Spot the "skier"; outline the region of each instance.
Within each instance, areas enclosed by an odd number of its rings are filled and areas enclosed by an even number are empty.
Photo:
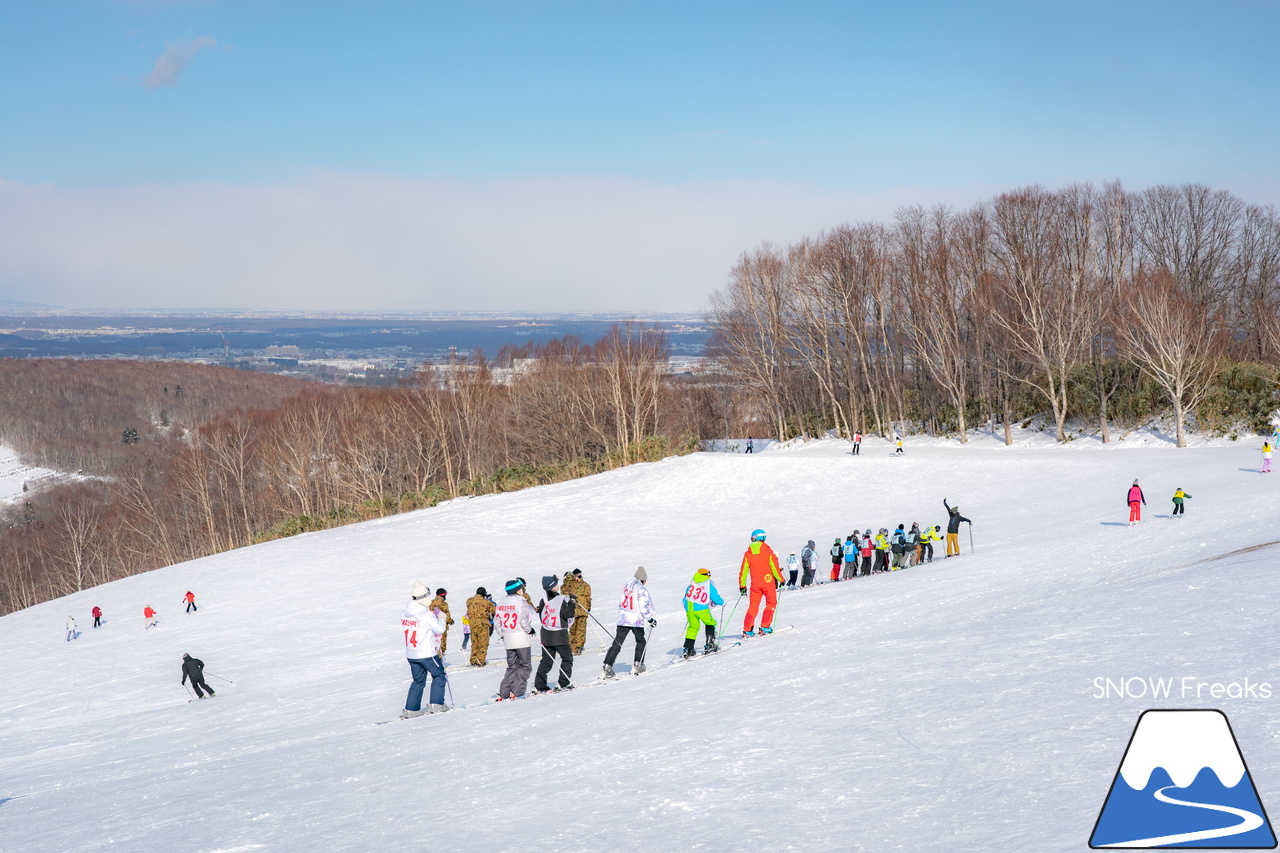
[[[793,551],[787,558],[788,579],[786,584],[787,590],[794,590],[799,573],[799,562],[796,554]]]
[[[447,626],[440,610],[430,606],[427,600],[430,595],[429,589],[420,582],[415,582],[411,591],[411,602],[407,604],[402,614],[401,623],[405,645],[405,652],[412,678],[401,719],[406,719],[421,716],[425,713],[437,713],[449,710],[444,704],[446,677],[440,650],[440,643]],[[428,673],[431,677],[429,705],[427,711],[421,710],[422,698]]]
[[[860,448],[863,436],[860,430],[855,432],[852,453],[854,455],[860,455]]]
[[[431,610],[437,610],[441,612],[445,621],[446,628],[441,638],[439,652],[442,661],[447,648],[447,635],[448,627],[456,623],[452,618],[448,604],[446,603],[447,591],[442,588],[436,589],[436,595],[430,604]]]
[[[844,551],[841,540],[836,538],[830,551],[830,555],[832,560],[832,566],[829,579],[833,582],[838,581],[840,577]]]
[[[198,611],[198,608],[195,604],[193,591],[188,590],[182,599],[186,604],[186,612],[189,613],[193,611]]]
[[[872,571],[874,548],[871,537],[871,531],[868,527],[863,536],[860,547],[861,564],[860,575],[865,576],[870,575]]]
[[[906,555],[906,562],[908,566],[913,566],[918,565],[921,561],[921,533],[919,527],[918,522],[913,522],[911,529],[907,532],[906,541],[907,552]]]
[[[895,434],[895,440],[896,448],[893,455],[905,455],[903,445],[903,441],[901,437]]]
[[[716,623],[710,607],[723,605],[724,602],[710,578],[710,571],[704,567],[696,571],[684,596],[684,604],[687,621],[683,657],[690,658],[695,656],[695,645],[699,624],[705,627],[704,655],[718,650],[718,644],[716,640]]]
[[[875,550],[875,559],[873,572],[877,573],[882,573],[889,570],[888,561],[889,541],[887,528],[881,528],[874,538]]]
[[[69,642],[77,638],[77,625],[73,616],[68,615],[66,625],[67,632],[65,640]]]
[[[943,503],[949,514],[948,527],[946,537],[946,557],[960,554],[958,531],[959,524],[963,522],[972,524],[971,520],[960,515],[958,506],[954,507],[949,506],[945,497]]]
[[[1145,504],[1145,497],[1140,487],[1137,479],[1135,479],[1127,495],[1127,501],[1130,508],[1129,525],[1134,526],[1141,522],[1141,506]]]
[[[922,559],[926,562],[932,562],[934,551],[934,543],[942,541],[941,528],[936,525],[925,530],[921,537],[921,553]]]
[[[498,693],[499,700],[523,698],[532,669],[531,660],[531,637],[535,635],[539,616],[528,600],[523,579],[517,578],[506,582],[504,587],[506,595],[497,602],[494,620],[495,628],[505,645],[507,665]]]
[[[570,572],[566,573],[562,588],[565,593],[573,596],[577,604],[577,609],[574,620],[570,629],[570,646],[572,653],[575,657],[581,655],[585,646],[588,623],[591,606],[591,586],[585,581],[579,568],[575,568]]]
[[[816,565],[816,548],[814,540],[809,540],[801,553],[802,574],[801,585],[802,588],[807,587],[813,584],[814,580]]]
[[[650,628],[655,628],[657,623],[651,597],[647,589],[647,573],[642,565],[636,571],[633,578],[624,586],[618,607],[618,617],[615,637],[606,655],[603,666],[603,676],[608,679],[615,676],[614,663],[628,634],[633,635],[635,640],[633,675],[639,675],[645,671],[644,658],[646,643],[644,628],[646,621]]]
[[[1192,496],[1186,493],[1179,487],[1175,492],[1172,499],[1174,504],[1172,513],[1172,517],[1178,517],[1184,515],[1185,510],[1184,503],[1185,499],[1190,499]]]
[[[753,439],[749,436],[746,443],[746,448],[745,452],[748,454],[753,454]]]
[[[204,663],[200,660],[192,657],[188,654],[184,653],[181,666],[183,675],[181,682],[184,686],[189,678],[198,699],[205,698],[202,691],[207,692],[210,697],[214,696],[215,692],[205,681],[203,673]]]
[[[462,618],[463,632],[462,650],[467,650],[469,646],[469,642],[471,637],[471,633],[469,617],[464,614]]]
[[[146,625],[144,630],[158,625],[158,614],[149,604],[144,607],[144,616],[146,620]]]
[[[474,667],[484,667],[487,663],[487,652],[496,608],[484,587],[478,587],[475,595],[466,601],[467,613],[465,621],[469,623],[471,640],[469,664]]]
[[[906,544],[904,528],[904,523],[900,523],[895,530],[890,539],[892,556],[892,570],[896,570],[903,567],[906,548]]]
[[[93,627],[95,628],[99,627],[101,623],[102,611],[100,607],[95,605],[92,610],[92,615],[94,619]]]
[[[1267,473],[1271,472],[1271,459],[1273,447],[1269,440],[1264,442],[1262,449],[1262,462],[1261,473]]]
[[[544,600],[538,607],[541,624],[541,640],[542,653],[535,677],[534,693],[551,692],[547,679],[557,654],[561,658],[557,690],[573,690],[571,682],[573,657],[569,642],[569,628],[574,620],[577,604],[573,596],[562,594],[559,590],[559,580],[555,575],[549,575],[542,578]]]
[[[743,637],[755,637],[754,623],[762,596],[765,602],[761,623],[760,634],[771,634],[773,617],[777,604],[776,590],[782,579],[776,553],[765,543],[766,533],[760,528],[752,532],[750,545],[744,554],[739,575],[740,594],[750,593],[747,613],[744,620]]]
[[[854,533],[848,536],[843,544],[843,569],[841,575],[841,580],[847,580],[855,577],[858,564],[857,554],[858,546],[857,538],[859,532],[855,530]]]

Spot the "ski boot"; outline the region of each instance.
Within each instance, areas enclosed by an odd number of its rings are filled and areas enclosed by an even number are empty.
[[[602,677],[605,679],[611,679],[616,677],[616,673],[613,667],[608,664],[604,664],[603,667]]]
[[[429,706],[428,713],[433,714],[443,713],[449,710],[448,706],[443,704],[430,704]]]
[[[632,671],[632,675],[635,676],[641,675],[647,671],[645,666],[643,662],[636,662],[633,667]]]
[[[695,657],[696,653],[694,647],[696,642],[692,639],[685,639],[684,648],[681,657],[685,659]]]
[[[409,719],[418,717],[423,715],[427,712],[423,710],[411,711],[405,708],[400,716],[400,719]]]
[[[773,633],[772,627],[764,627],[760,629],[760,635],[769,635]]]
[[[716,641],[716,628],[708,624],[705,628],[705,637],[703,653],[704,655],[713,653],[719,649],[718,644]]]
[[[756,637],[756,632],[753,630],[748,630],[743,632],[743,639]]]

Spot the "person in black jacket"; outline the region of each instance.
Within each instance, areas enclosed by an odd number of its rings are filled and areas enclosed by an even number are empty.
[[[559,580],[553,575],[543,577],[544,600],[537,608],[541,621],[541,635],[542,654],[535,676],[534,693],[549,692],[548,677],[557,654],[561,660],[558,681],[558,690],[572,689],[571,679],[573,662],[569,633],[577,608],[575,596],[561,594],[558,590]]]
[[[182,683],[185,684],[189,678],[198,699],[204,698],[202,689],[211,696],[215,695],[215,691],[205,683],[203,675],[204,664],[201,660],[193,658],[188,654],[183,654],[182,670],[183,674]]]
[[[958,531],[959,524],[963,522],[972,524],[971,520],[960,515],[958,506],[954,507],[949,506],[945,497],[943,503],[949,514],[949,518],[946,539],[947,557],[960,554]]]

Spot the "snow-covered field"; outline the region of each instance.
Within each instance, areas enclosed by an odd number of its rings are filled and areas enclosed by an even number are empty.
[[[911,441],[902,459],[872,438],[855,458],[839,440],[778,447],[756,454],[698,454],[507,495],[458,500],[430,510],[231,552],[112,583],[0,619],[0,851],[165,850],[187,851],[630,850],[1081,851],[1087,842],[1140,712],[1147,708],[1220,708],[1228,716],[1264,805],[1280,809],[1280,698],[1276,481],[1257,473],[1259,440],[1177,450],[1161,440],[1051,447]],[[501,680],[501,646],[490,648],[490,668],[470,671],[452,633],[453,699],[467,710],[378,726],[401,710],[408,682],[397,618],[414,580],[449,588],[456,619],[474,588],[581,567],[594,588],[596,615],[611,624],[616,590],[638,565],[646,566],[661,613],[645,676],[561,695],[479,707]],[[680,596],[695,567],[706,566],[730,603],[736,596],[732,569],[756,526],[784,556],[812,537],[822,550],[856,528],[942,523],[944,495],[973,520],[974,553],[962,528],[963,558],[783,595],[777,623],[795,628],[698,661],[659,670],[683,638]],[[1099,698],[1095,679],[1183,678],[1169,698]],[[206,662],[217,697],[193,704],[179,681],[183,651]],[[1127,527],[1126,490],[1137,476],[1149,500],[1142,526]],[[1214,697],[1210,683],[1241,684],[1270,683],[1270,698]],[[599,634],[594,629],[574,681],[584,685],[600,672]],[[1176,486],[1193,495],[1185,520],[1167,517]],[[202,610],[186,616],[179,598],[190,587]],[[161,612],[159,628],[143,631],[145,604]],[[63,641],[67,614],[81,623],[80,639]],[[107,624],[94,631],[89,609],[103,607]],[[741,609],[726,633],[741,632]]]
[[[15,450],[0,445],[0,505],[18,499],[23,495],[24,485],[33,486],[59,476],[57,472],[46,469],[29,466],[22,463]]]

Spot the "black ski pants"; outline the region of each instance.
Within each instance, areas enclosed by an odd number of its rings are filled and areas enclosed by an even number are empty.
[[[862,577],[870,574],[872,570],[873,558],[872,554],[862,557],[861,572]]]
[[[635,646],[634,661],[638,663],[643,660],[646,644],[645,633],[643,627],[619,625],[616,629],[615,637],[603,663],[607,666],[612,666],[620,653],[625,638],[630,634],[635,637]]]
[[[887,567],[886,552],[878,548],[875,552],[875,557],[874,572],[881,572],[886,571]]]
[[[1173,517],[1184,513],[1184,503],[1175,503],[1172,513]]]
[[[801,582],[801,588],[806,587],[813,584],[815,574],[814,569],[811,567],[803,570]]]
[[[535,678],[535,690],[544,691],[548,689],[548,677],[550,673],[557,654],[561,661],[559,670],[558,685],[563,688],[570,686],[573,663],[573,657],[570,646],[566,643],[557,645],[542,645],[542,652]]]

